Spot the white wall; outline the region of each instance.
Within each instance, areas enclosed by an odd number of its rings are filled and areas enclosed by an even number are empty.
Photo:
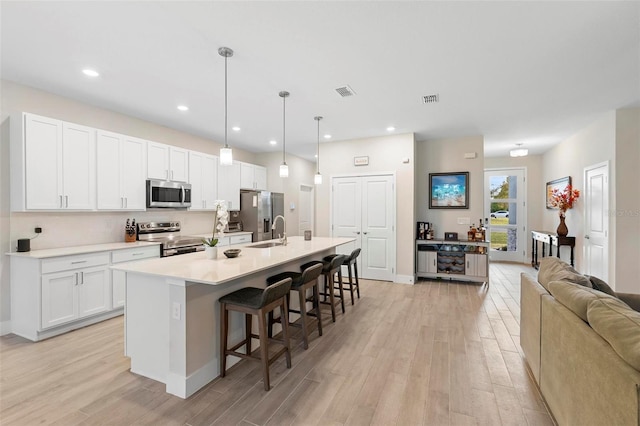
[[[592,124],[548,151],[543,156],[543,183],[567,176],[571,176],[573,186],[580,191],[584,191],[584,167],[607,161],[609,162],[610,207],[615,208],[616,202],[616,181],[615,176],[616,164],[615,157],[616,135],[616,123],[615,110],[604,114]],[[573,209],[567,211],[566,222],[570,236],[576,236],[575,266],[578,271],[584,271],[583,259],[584,235],[583,229],[584,207],[583,200],[579,199]],[[615,255],[616,251],[615,234],[615,221],[610,216],[609,229],[610,233],[609,262],[609,277],[600,277],[615,284]],[[543,209],[543,230],[554,233],[559,223],[558,211]],[[560,253],[562,258],[568,262],[569,258],[568,249]],[[638,181],[636,172],[636,182]]]
[[[439,140],[429,140],[416,143],[416,221],[427,221],[434,224],[436,238],[443,238],[445,232],[458,232],[460,238],[465,238],[470,225],[458,225],[458,218],[469,218],[472,223],[478,224],[480,218],[484,218],[484,173],[483,136],[471,136],[462,138]],[[429,209],[429,173],[454,172],[466,172],[469,171],[469,209]],[[478,156],[474,159],[464,159],[464,153],[476,152]]]
[[[488,157],[484,159],[485,169],[508,168],[524,168],[526,171],[526,180],[525,184],[527,197],[526,202],[526,215],[527,221],[525,235],[526,240],[524,245],[525,249],[525,264],[529,263],[531,256],[531,230],[543,230],[543,219],[541,213],[545,208],[545,186],[542,177],[542,155],[530,155],[525,157]]]
[[[396,240],[397,274],[404,280],[414,276],[415,217],[414,212],[414,160],[414,134],[402,134],[371,138],[325,143],[320,143],[320,171],[323,176],[323,185],[316,185],[316,215],[317,233],[321,236],[330,236],[330,184],[332,176],[345,175],[395,173],[396,178],[397,226]],[[358,156],[369,156],[369,166],[354,166],[354,159]],[[403,159],[408,159],[408,163],[403,163]]]
[[[16,239],[34,236],[33,227],[38,226],[43,228],[43,233],[31,242],[32,250],[48,248],[122,241],[124,224],[127,218],[134,218],[138,221],[181,220],[184,233],[210,233],[213,225],[213,215],[209,212],[190,212],[165,210],[145,212],[121,212],[53,213],[10,213],[9,198],[9,115],[13,113],[28,112],[150,140],[217,155],[221,146],[219,143],[139,119],[89,105],[73,100],[1,79],[0,84],[1,102],[0,123],[2,123],[0,153],[0,279],[0,335],[4,331],[10,318],[10,303],[9,262],[4,253],[15,250]],[[264,156],[233,148],[234,160],[271,166],[259,161]],[[292,156],[289,160],[292,166],[300,164],[305,176],[311,173],[311,177],[304,177],[305,181],[312,180],[313,164]],[[292,167],[293,177],[297,176],[296,167]],[[273,182],[272,172],[268,179]]]
[[[640,182],[638,170],[640,166],[640,108],[624,109],[616,111],[616,167],[615,171],[616,191],[616,201],[615,210],[609,213],[616,218],[615,239],[616,243],[615,284],[616,291],[640,294]]]

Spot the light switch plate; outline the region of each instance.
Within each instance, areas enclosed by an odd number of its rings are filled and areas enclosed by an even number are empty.
[[[469,225],[470,223],[470,218],[468,217],[458,217],[457,220],[457,224],[462,225]]]
[[[181,318],[181,306],[179,302],[173,302],[172,307],[172,315],[173,319],[178,320],[182,319]]]

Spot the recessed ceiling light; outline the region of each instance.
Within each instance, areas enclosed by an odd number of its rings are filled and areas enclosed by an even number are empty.
[[[190,109],[187,106],[183,105],[178,105],[177,108],[178,110],[183,111],[187,111]]]
[[[316,154],[313,156],[316,158],[318,158],[318,155]]]
[[[275,140],[271,140],[269,141],[270,145],[276,145],[277,143],[277,141]]]
[[[326,139],[330,139],[333,137],[329,134],[325,134],[324,137]]]
[[[241,128],[237,126],[235,126],[231,128],[233,129],[231,130],[238,132],[242,129]]]
[[[86,75],[90,77],[98,77],[100,74],[96,71],[92,69],[83,69],[82,72]]]
[[[390,132],[391,132],[395,130],[395,127],[391,126],[390,126],[385,129]]]

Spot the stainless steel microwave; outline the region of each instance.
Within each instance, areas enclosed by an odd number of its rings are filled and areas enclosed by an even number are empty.
[[[151,179],[146,181],[146,189],[147,197],[146,208],[186,208],[191,206],[191,185],[187,183],[177,182],[172,181],[154,180]]]

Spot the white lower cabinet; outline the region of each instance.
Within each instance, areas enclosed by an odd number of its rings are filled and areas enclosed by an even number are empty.
[[[11,266],[11,327],[13,333],[33,341],[37,341],[60,334],[122,314],[125,296],[125,277],[110,269],[111,264],[160,256],[159,245],[148,245],[117,250],[109,249],[104,251],[42,258],[32,255],[17,254],[10,256]]]
[[[42,276],[42,313],[41,328],[45,329],[99,313],[105,312],[111,309],[110,295],[109,264],[103,266],[46,274]]]

